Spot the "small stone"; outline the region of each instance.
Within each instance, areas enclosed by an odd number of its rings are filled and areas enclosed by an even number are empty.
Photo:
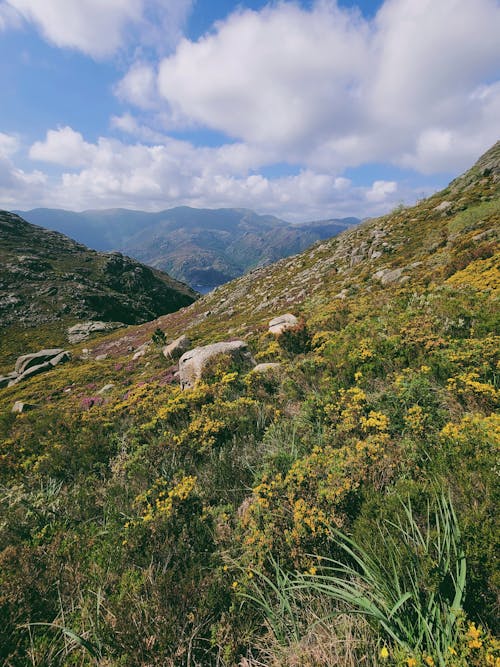
[[[252,370],[253,373],[266,373],[271,370],[275,370],[281,366],[281,364],[277,362],[267,362],[265,363],[261,363],[256,365]]]
[[[112,390],[115,386],[113,383],[109,383],[105,385],[97,392],[100,396],[101,395],[108,392]]]

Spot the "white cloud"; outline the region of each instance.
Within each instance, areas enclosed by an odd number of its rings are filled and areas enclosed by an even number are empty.
[[[266,156],[241,143],[209,148],[196,147],[188,142],[165,137],[161,144],[147,145],[140,143],[132,145],[101,136],[96,143],[89,143],[69,126],[47,132],[46,140],[32,145],[30,153],[40,159],[73,169],[80,159],[80,170],[65,170],[60,177],[45,179],[44,188],[33,182],[32,193],[18,191],[16,206],[58,206],[72,209],[101,208],[118,206],[154,210],[180,205],[200,207],[246,207],[274,214],[292,220],[318,219],[343,215],[373,215],[383,212],[395,204],[396,183],[381,181],[370,187],[355,187],[349,179],[306,169],[295,175],[271,179],[257,173],[250,173],[251,165],[265,162]],[[132,117],[124,121],[136,129],[140,127]],[[407,194],[413,193],[398,193],[398,199]]]
[[[204,37],[195,43],[185,40],[180,43],[175,54],[160,64],[159,87],[162,95],[179,114],[248,142],[261,145],[267,142],[283,148],[300,148],[301,142],[309,141],[311,134],[328,125],[333,117],[340,132],[349,118],[353,99],[356,95],[355,84],[366,58],[366,24],[353,16],[322,3],[314,12],[305,12],[295,5],[283,3],[274,8],[267,8],[260,12],[247,11],[235,13],[225,22],[220,24],[217,32]]]
[[[92,160],[96,153],[96,147],[84,141],[83,137],[80,133],[75,131],[70,127],[66,126],[57,130],[48,130],[45,141],[35,143],[30,147],[29,155],[31,159],[41,161],[52,163],[67,167],[82,167],[88,165]]]
[[[158,103],[158,97],[156,85],[157,81],[157,76],[155,70],[150,64],[143,62],[136,62],[128,71],[127,73],[115,87],[115,94],[123,101],[128,102],[139,108],[148,109],[156,107]]]
[[[260,11],[237,11],[216,26],[216,30],[194,42],[184,39],[173,54],[162,61],[159,68],[159,92],[177,117],[221,131],[234,138],[274,153],[276,160],[302,164],[317,170],[339,170],[368,162],[388,161],[416,168],[425,172],[462,168],[498,138],[498,117],[487,111],[494,104],[492,91],[489,100],[473,93],[480,85],[499,77],[500,47],[500,5],[494,0],[387,0],[371,22],[354,12],[338,8],[334,1],[324,0],[308,11],[292,3],[273,4]],[[454,137],[446,150],[442,143],[447,133]]]
[[[34,23],[47,40],[58,47],[75,49],[93,57],[100,58],[109,56],[125,45],[131,35],[135,35],[134,41],[142,45],[157,46],[162,51],[165,45],[171,46],[174,40],[179,38],[180,28],[187,16],[192,4],[191,0],[5,0],[0,7],[0,28],[2,24],[2,15],[13,17],[13,10],[26,21]]]
[[[43,191],[42,187],[46,182],[46,177],[42,172],[38,171],[27,172],[15,166],[11,158],[17,153],[20,148],[20,144],[17,137],[0,132],[0,208],[12,208],[17,207],[18,203],[23,200],[32,201],[32,197],[37,198],[43,196]]]
[[[366,199],[371,202],[381,202],[386,201],[387,195],[395,193],[397,190],[397,183],[393,181],[376,180],[372,185],[372,186],[366,193]]]

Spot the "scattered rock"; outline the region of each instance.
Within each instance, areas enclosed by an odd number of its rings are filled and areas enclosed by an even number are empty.
[[[403,268],[399,268],[391,269],[385,268],[380,270],[373,274],[372,278],[378,280],[384,285],[391,284],[399,280],[403,272]]]
[[[274,318],[269,322],[269,332],[279,335],[280,334],[287,329],[293,328],[298,325],[298,319],[292,314],[288,313]]]
[[[254,367],[255,363],[246,343],[240,340],[235,341],[217,343],[195,348],[184,353],[179,360],[179,370],[180,384],[182,389],[189,389],[193,387],[202,374],[209,360],[220,355],[229,355],[244,368],[249,366]]]
[[[265,373],[271,370],[279,368],[281,364],[277,362],[267,362],[265,363],[261,363],[256,365],[252,370],[252,372],[257,373]]]
[[[141,357],[145,356],[146,352],[150,345],[150,342],[146,342],[139,346],[136,351],[132,357],[132,360],[136,360]]]
[[[109,354],[106,353],[98,355],[95,358],[96,361],[102,361],[107,359],[108,355]]]
[[[22,401],[16,401],[13,406],[11,412],[16,414],[20,414],[29,410],[33,409],[34,406],[32,404],[26,403]]]
[[[100,332],[111,331],[124,326],[125,324],[118,322],[87,321],[87,322],[78,323],[67,329],[67,333],[68,339],[71,344],[77,344],[89,338],[94,332]]]
[[[101,395],[108,392],[112,390],[115,386],[113,383],[109,383],[105,385],[96,393],[100,395]]]
[[[448,201],[445,200],[435,207],[434,210],[439,212],[443,212],[449,209],[452,205],[452,203]]]
[[[189,338],[185,335],[183,335],[178,338],[163,348],[163,354],[167,359],[171,360],[175,360],[182,356],[182,354],[188,350],[191,344]]]

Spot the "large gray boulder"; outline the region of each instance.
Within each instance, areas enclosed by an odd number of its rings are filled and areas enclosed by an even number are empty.
[[[30,353],[19,357],[15,364],[15,372],[20,375],[30,368],[46,363],[51,363],[55,365],[61,361],[60,355],[69,354],[61,348],[55,348],[51,349],[45,349],[35,353]]]
[[[18,358],[15,365],[15,371],[9,375],[8,387],[14,386],[20,382],[36,375],[50,370],[59,364],[70,360],[71,356],[69,352],[61,348],[55,348],[40,351],[36,353],[31,353]]]
[[[167,345],[163,348],[163,354],[167,359],[171,360],[175,360],[182,356],[182,354],[189,350],[190,343],[191,345],[189,338],[185,335],[183,335]]]
[[[237,363],[243,367],[255,367],[255,362],[249,350],[246,342],[237,339],[237,341],[221,342],[201,347],[195,348],[184,353],[179,360],[179,374],[180,384],[182,389],[188,389],[193,388],[196,383],[201,377],[203,372],[209,361],[215,357],[222,355],[230,355]]]
[[[288,313],[274,318],[269,322],[268,328],[269,332],[274,334],[279,335],[287,329],[293,328],[298,325],[298,321],[297,317],[292,314]]]

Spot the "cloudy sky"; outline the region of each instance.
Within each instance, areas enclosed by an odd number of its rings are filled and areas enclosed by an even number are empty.
[[[119,207],[158,210],[184,204],[199,207],[244,207],[298,221],[349,215],[365,216],[385,212],[400,203],[409,203],[446,185],[500,137],[500,2],[496,0],[336,0],[266,2],[253,0],[0,0],[0,208],[25,209],[41,206],[73,209]]]

